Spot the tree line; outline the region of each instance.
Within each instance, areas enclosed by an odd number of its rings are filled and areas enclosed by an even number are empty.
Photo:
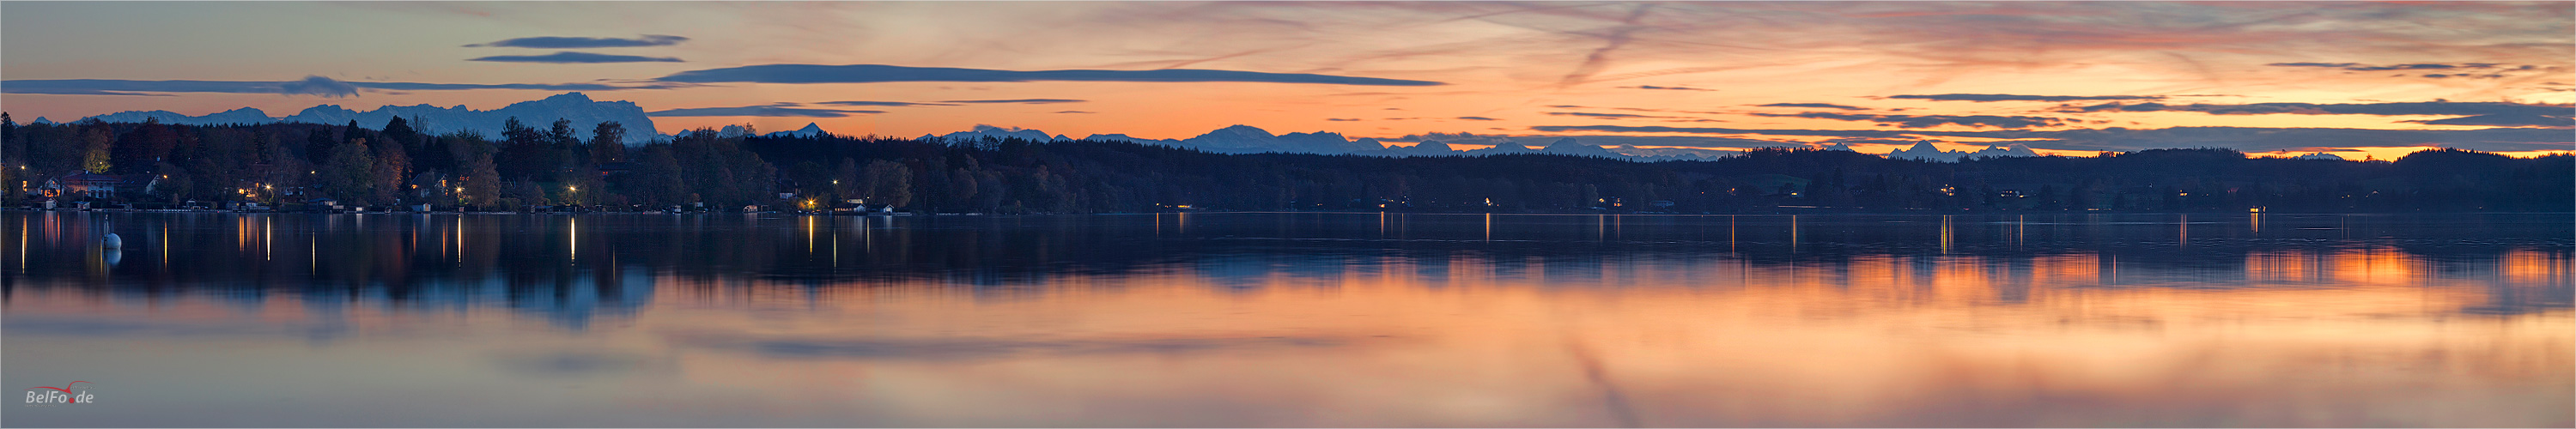
[[[1044,142],[1014,139],[940,140],[825,135],[771,137],[698,129],[640,147],[624,145],[624,127],[611,121],[582,131],[561,119],[542,127],[511,119],[500,136],[423,133],[399,117],[382,127],[285,123],[199,126],[144,123],[17,124],[0,113],[7,196],[15,204],[46,179],[82,171],[157,179],[148,192],[119,192],[113,199],[150,204],[238,202],[294,203],[320,197],[365,206],[412,204],[510,211],[536,205],[568,205],[610,209],[654,209],[666,207],[809,209],[848,200],[924,213],[1083,213],[1188,210],[1378,210],[1444,212],[1658,212],[1691,213],[2087,211],[2273,211],[2286,212],[2567,211],[2576,206],[2576,156],[2521,158],[2457,149],[2424,150],[2390,162],[2254,158],[2229,149],[2159,149],[2070,157],[1986,158],[1953,163],[1890,159],[1877,155],[1799,148],[1759,149],[1715,160],[1647,162],[1563,155],[1521,154],[1474,157],[1386,157],[1298,154],[1217,154],[1182,148],[1107,141]]]

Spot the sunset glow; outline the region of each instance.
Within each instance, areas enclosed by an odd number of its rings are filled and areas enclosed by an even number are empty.
[[[326,102],[354,109],[423,104],[488,109],[570,91],[641,105],[662,133],[735,124],[779,132],[814,123],[836,134],[908,137],[962,131],[979,124],[1037,129],[1078,138],[1095,133],[1178,139],[1237,123],[1284,132],[1328,131],[1410,144],[1436,132],[1496,136],[1599,136],[1591,144],[1720,149],[1838,144],[1879,154],[1928,140],[1949,151],[2020,142],[2043,154],[2076,155],[2166,147],[2228,147],[2261,157],[2321,152],[2386,161],[2431,146],[2530,156],[2570,151],[2569,117],[2576,107],[2576,12],[2563,3],[1745,2],[1668,3],[1300,2],[978,2],[474,3],[7,3],[0,103],[20,122],[147,110],[201,115],[248,106],[281,115]]]

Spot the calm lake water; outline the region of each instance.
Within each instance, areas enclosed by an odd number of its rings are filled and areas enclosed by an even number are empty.
[[[2576,426],[2576,312],[2571,312],[2576,220],[2568,215],[1593,216],[1267,213],[838,219],[773,215],[277,215],[5,212],[0,218],[5,304],[0,346],[8,388],[64,387],[93,394],[90,404],[0,404],[0,425],[29,426]],[[124,249],[101,250],[98,235],[120,234]]]

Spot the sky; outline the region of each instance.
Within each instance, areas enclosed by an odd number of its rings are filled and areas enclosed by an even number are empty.
[[[0,2],[0,107],[22,122],[148,109],[199,115],[248,106],[281,116],[321,103],[357,108],[425,104],[489,109],[570,91],[643,105],[663,133],[740,123],[775,132],[815,123],[838,134],[906,136],[963,131],[981,123],[1077,136],[1117,133],[1142,138],[1184,138],[1238,123],[1281,133],[1321,131],[1407,142],[1444,136],[1588,136],[1640,146],[1730,148],[1841,144],[1866,152],[1884,152],[1925,140],[1954,151],[2015,142],[2055,155],[2176,147],[2226,147],[2257,154],[2316,152],[2385,159],[2433,146],[2528,155],[2576,150],[2576,7],[2566,2],[1696,2],[1674,3],[1548,2]]]

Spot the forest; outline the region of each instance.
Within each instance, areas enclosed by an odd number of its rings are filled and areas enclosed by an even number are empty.
[[[2217,148],[2159,149],[2080,156],[1985,158],[1954,163],[1888,159],[1877,155],[1803,148],[1769,148],[1716,160],[1648,162],[1562,155],[1521,154],[1474,157],[1385,157],[1297,154],[1222,154],[1128,142],[910,139],[842,136],[767,137],[700,129],[639,147],[619,143],[628,131],[612,121],[581,131],[565,120],[543,125],[511,121],[500,136],[423,133],[397,118],[383,127],[289,123],[209,126],[102,122],[18,124],[0,112],[0,176],[8,207],[28,206],[40,199],[97,200],[139,208],[226,205],[242,201],[288,208],[325,198],[351,206],[429,205],[440,210],[521,211],[546,207],[633,212],[678,207],[695,210],[815,210],[852,200],[913,213],[1098,213],[1196,210],[1281,211],[1729,213],[1872,212],[2388,212],[2564,212],[2576,207],[2576,156],[2521,158],[2457,149],[2424,150],[2389,162],[2260,158]],[[46,183],[82,173],[122,178],[114,193],[45,193]]]

